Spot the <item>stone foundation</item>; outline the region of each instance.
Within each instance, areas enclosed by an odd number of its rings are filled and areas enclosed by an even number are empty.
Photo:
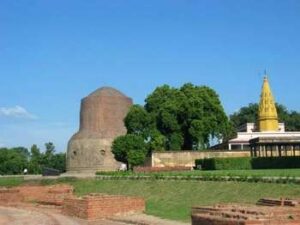
[[[102,219],[110,217],[117,214],[127,214],[137,212],[143,212],[145,209],[145,203],[144,199],[136,197],[117,196],[109,195],[91,194],[81,198],[66,198],[64,204],[63,209],[63,213],[66,215],[79,217],[84,219],[91,220]]]

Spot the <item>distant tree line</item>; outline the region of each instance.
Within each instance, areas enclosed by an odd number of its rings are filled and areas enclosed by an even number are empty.
[[[65,172],[65,164],[66,162],[65,157],[65,153],[55,153],[55,147],[52,142],[45,143],[45,151],[41,152],[37,145],[33,145],[29,150],[23,147],[7,148],[0,148],[0,175],[7,175],[22,174],[25,168],[27,169],[29,174],[40,174],[45,166],[46,167],[57,169],[61,172]]]
[[[230,116],[230,120],[232,124],[236,131],[241,125],[242,125],[246,123],[254,123],[257,121],[258,117],[258,113],[259,105],[256,103],[250,103],[248,106],[242,107],[239,111],[234,113]],[[286,131],[300,131],[300,113],[294,110],[288,110],[284,105],[280,104],[276,104],[279,122],[281,122],[285,123],[285,127]]]

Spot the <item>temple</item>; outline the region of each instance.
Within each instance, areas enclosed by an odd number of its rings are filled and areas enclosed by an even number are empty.
[[[285,127],[284,123],[279,123],[278,115],[277,113],[275,101],[271,90],[269,82],[267,77],[265,76],[263,83],[260,99],[258,114],[258,118],[256,123],[248,123],[239,128],[236,138],[230,140],[222,145],[229,150],[250,150],[252,156],[258,157],[277,156],[287,156],[300,155],[300,131],[295,132],[285,131]]]

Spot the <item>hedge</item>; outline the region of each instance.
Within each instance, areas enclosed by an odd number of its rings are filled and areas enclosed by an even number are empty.
[[[283,169],[300,168],[300,156],[287,156],[285,157],[262,157],[252,158],[251,162],[253,170],[254,169]]]
[[[258,157],[254,158],[248,157],[226,158],[213,158],[197,159],[195,162],[197,168],[201,168],[204,170],[236,170],[259,169],[281,169],[300,168],[300,156],[289,156],[285,157]]]
[[[198,169],[200,165],[203,170],[242,170],[251,169],[251,158],[247,157],[238,157],[236,158],[210,158],[200,159],[196,160],[196,165]]]

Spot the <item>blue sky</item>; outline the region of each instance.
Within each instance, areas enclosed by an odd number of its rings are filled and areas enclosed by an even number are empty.
[[[257,102],[262,83],[263,71],[267,69],[276,101],[285,105],[290,109],[300,110],[299,92],[300,74],[300,1],[296,0],[231,0],[153,0],[149,1],[131,0],[2,0],[0,6],[0,146],[29,146],[35,143],[42,147],[44,142],[53,141],[59,151],[65,151],[68,139],[78,128],[80,99],[101,86],[113,86],[132,98],[135,103],[143,104],[145,97],[159,85],[166,84],[177,87],[188,81],[198,85],[208,85],[217,91],[228,114],[251,102]]]

